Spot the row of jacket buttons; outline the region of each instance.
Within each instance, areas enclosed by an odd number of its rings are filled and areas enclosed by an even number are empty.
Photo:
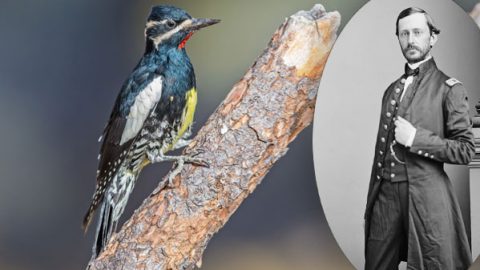
[[[380,175],[378,175],[376,176],[377,180],[381,180],[382,179]],[[393,179],[395,176],[395,174],[393,173],[389,175],[391,176],[390,177]]]
[[[424,154],[425,158],[426,157],[430,157],[428,158],[434,159],[434,155],[432,155],[426,152],[424,153],[422,152],[424,151],[420,150],[417,152],[419,156],[420,155]]]
[[[382,163],[380,162],[379,161],[377,165],[380,169],[382,167]],[[393,162],[390,163],[391,167],[394,167],[396,164]]]
[[[393,116],[392,112],[389,111],[385,114],[387,118],[389,118]],[[390,102],[391,105],[394,106],[397,104],[397,101],[393,99]],[[397,87],[395,90],[395,93],[398,94],[402,91],[401,89]],[[383,143],[387,142],[385,137],[381,137],[380,140]],[[395,177],[395,173],[391,173],[389,177],[393,179]],[[384,130],[388,130],[388,125],[386,124],[383,125]],[[382,163],[380,162],[376,165],[380,168],[382,167]],[[377,180],[381,180],[381,176],[380,175],[376,175]],[[403,77],[400,82],[403,84],[405,83],[405,79]],[[394,167],[396,164],[393,162],[390,163],[391,167]],[[379,150],[379,154],[382,155],[385,153],[381,150]],[[398,109],[396,106],[395,109]]]

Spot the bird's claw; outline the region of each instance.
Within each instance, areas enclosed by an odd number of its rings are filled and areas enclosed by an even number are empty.
[[[198,158],[197,156],[206,152],[204,149],[198,148],[187,156],[186,156],[184,161],[187,163],[188,163],[204,167],[209,168],[210,168],[210,166],[208,162],[201,158]]]
[[[197,155],[202,154],[206,152],[205,150],[201,148],[199,148],[195,149],[195,151],[191,154],[189,155],[192,157],[199,156]]]
[[[176,172],[174,170],[168,177],[167,187],[168,186],[172,187],[173,186],[173,182],[175,178],[179,173],[180,172]]]
[[[203,149],[197,149],[195,152],[189,155],[181,156],[166,156],[162,155],[160,156],[153,153],[147,153],[147,157],[152,163],[167,160],[176,161],[175,167],[168,176],[166,183],[162,184],[153,191],[152,195],[154,195],[167,186],[173,186],[174,184],[173,182],[177,175],[181,172],[183,168],[185,163],[192,164],[200,166],[207,168],[211,168],[208,162],[201,158],[196,157],[205,152]]]
[[[208,168],[210,168],[210,164],[206,161],[204,159],[198,158],[193,158],[185,162],[192,164],[203,167]]]

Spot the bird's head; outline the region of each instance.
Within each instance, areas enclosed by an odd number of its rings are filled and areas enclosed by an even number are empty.
[[[149,49],[157,48],[160,46],[174,47],[180,49],[184,48],[187,41],[194,32],[204,27],[218,23],[221,20],[213,19],[208,19],[192,18],[186,11],[172,6],[161,5],[152,7],[152,9],[147,21],[145,29],[145,34],[147,42],[147,52]]]

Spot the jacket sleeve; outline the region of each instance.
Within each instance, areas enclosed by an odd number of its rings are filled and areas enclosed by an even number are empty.
[[[472,131],[472,122],[469,115],[469,106],[466,91],[462,84],[456,84],[450,88],[446,95],[444,103],[445,135],[445,139],[422,127],[416,127],[417,129],[413,143],[409,151],[441,162],[456,164],[469,164],[475,153],[474,137]]]

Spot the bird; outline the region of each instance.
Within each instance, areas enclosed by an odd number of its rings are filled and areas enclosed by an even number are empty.
[[[100,140],[101,144],[95,191],[82,225],[85,234],[96,210],[100,207],[100,211],[92,257],[96,258],[103,250],[112,234],[116,229],[119,219],[123,212],[141,170],[148,164],[165,161],[175,161],[177,166],[168,179],[170,185],[172,177],[180,171],[184,163],[191,163],[208,167],[208,163],[195,156],[199,154],[171,156],[167,152],[188,145],[197,101],[197,90],[194,70],[185,49],[186,43],[196,30],[221,22],[217,19],[193,18],[185,10],[169,5],[158,5],[152,7],[145,26],[145,51],[138,63],[123,84],[114,104],[111,114]]]

